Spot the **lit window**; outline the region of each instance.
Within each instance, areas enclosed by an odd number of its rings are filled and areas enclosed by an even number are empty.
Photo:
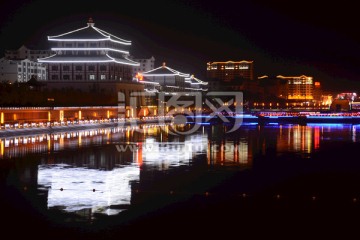
[[[101,75],[101,80],[105,80],[106,79],[106,75]]]
[[[95,80],[95,75],[91,74],[90,76],[89,74],[89,80]]]

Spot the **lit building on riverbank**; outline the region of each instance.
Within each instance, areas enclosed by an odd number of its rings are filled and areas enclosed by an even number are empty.
[[[249,91],[254,94],[258,89],[257,81],[253,81],[254,79],[253,65],[253,61],[247,61],[243,60],[241,61],[212,62],[207,63],[206,75],[208,83],[208,87],[210,91]]]
[[[81,28],[55,36],[49,36],[48,40],[56,45],[50,49],[56,53],[54,55],[44,58],[37,59],[39,62],[47,64],[48,75],[50,81],[132,81],[132,67],[141,65],[139,63],[129,59],[129,53],[128,48],[132,42],[115,36],[94,26],[95,25],[90,17],[86,27]]]
[[[291,100],[313,100],[314,98],[314,86],[313,77],[303,75],[299,76],[284,76],[280,75],[276,78],[287,80],[287,90],[286,99]]]
[[[224,82],[230,82],[238,78],[253,80],[254,76],[253,71],[253,61],[248,61],[242,60],[244,61],[238,61],[216,62],[208,62],[207,65],[207,78],[210,79],[217,79]]]
[[[163,92],[166,94],[173,94],[177,92],[200,92],[207,91],[207,82],[202,81],[189,74],[180,72],[169,67],[164,63],[159,67],[149,71],[142,73],[137,76],[139,82],[145,84],[145,91],[150,92]]]
[[[129,106],[132,93],[144,92],[144,86],[133,80],[133,68],[141,65],[137,62],[130,59],[129,47],[131,46],[131,41],[120,38],[99,28],[95,27],[94,21],[90,18],[87,24],[87,26],[55,36],[48,36],[48,41],[54,46],[50,49],[56,53],[51,56],[43,58],[39,58],[38,62],[45,64],[47,68],[48,81],[44,84],[44,88],[49,90],[60,91],[69,90],[82,93],[86,92],[93,95],[90,105],[103,105],[102,99],[110,99],[104,104],[109,105],[125,104],[126,112],[126,116],[135,116],[142,106],[144,102],[139,96],[136,105],[136,110]],[[80,94],[74,94],[69,102],[81,102]],[[118,97],[120,93],[125,96],[123,100]],[[65,99],[56,99],[57,104]],[[102,100],[94,96],[101,94]],[[66,103],[63,105],[71,105],[71,103]],[[134,115],[129,113],[134,111]]]

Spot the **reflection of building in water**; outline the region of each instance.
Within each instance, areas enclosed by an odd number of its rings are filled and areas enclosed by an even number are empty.
[[[188,165],[194,156],[198,154],[205,153],[207,146],[207,136],[200,134],[192,134],[194,135],[189,135],[182,141],[177,141],[161,142],[157,141],[153,138],[147,138],[141,147],[142,156],[142,160],[145,165],[149,165],[154,166],[162,170],[168,169],[170,167],[174,167],[184,165]]]
[[[353,129],[351,125],[341,124],[310,124],[310,123],[305,126],[295,125],[281,125],[277,127],[278,131],[277,136],[277,153],[286,152],[293,152],[304,153],[308,154],[312,152],[319,149],[321,142],[327,139],[332,140],[336,139],[340,139],[350,140],[354,134]]]
[[[93,169],[74,167],[64,164],[56,165],[40,165],[38,172],[38,184],[48,188],[48,208],[58,207],[70,212],[74,212],[86,209],[91,209],[92,213],[104,213],[109,215],[116,214],[122,211],[121,207],[125,207],[131,203],[131,181],[138,181],[140,172],[138,166],[123,166],[119,168],[115,168],[110,171],[105,171],[97,169]],[[117,209],[113,209],[114,205]]]
[[[244,165],[251,165],[252,155],[251,142],[244,138],[240,138],[235,140],[228,140],[224,139],[219,142],[209,141],[208,144],[207,154],[208,164],[232,164],[234,163]]]
[[[45,155],[41,158],[37,176],[39,188],[48,190],[48,197],[47,204],[48,208],[57,208],[83,215],[85,210],[85,217],[89,217],[95,213],[101,213],[110,215],[118,213],[129,206],[131,201],[131,186],[133,182],[139,181],[140,168],[136,163],[136,155],[132,152],[118,152],[116,147],[112,144],[103,143],[101,146],[91,145],[87,147],[78,148],[77,151],[71,151],[63,150]]]
[[[281,125],[276,129],[278,129],[277,140],[276,148],[278,153],[288,152],[311,153],[314,147],[313,145],[314,141],[318,141],[317,143],[319,144],[319,135],[316,135],[318,139],[313,139],[315,136],[312,131],[318,131],[309,126],[291,125]]]
[[[110,128],[106,129],[93,129],[69,132],[65,132],[45,134],[11,137],[0,139],[0,158],[8,158],[25,156],[31,153],[39,153],[57,151],[68,149],[75,149],[93,144],[99,144],[106,143],[114,139],[119,139],[124,137],[125,130],[122,128]]]
[[[4,143],[0,138],[0,157],[3,158],[4,156]]]

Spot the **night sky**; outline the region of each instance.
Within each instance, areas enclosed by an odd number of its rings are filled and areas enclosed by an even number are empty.
[[[83,1],[67,0],[57,1],[41,0],[29,1],[10,0],[0,2],[0,54],[3,55],[4,49],[17,49],[23,44],[33,48],[46,49],[50,47],[47,42],[47,36],[59,34],[85,26],[89,17],[93,18],[97,27],[133,42],[130,53],[138,58],[156,57],[156,67],[165,61],[167,65],[180,71],[194,74],[200,78],[205,78],[206,62],[211,61],[244,60],[254,60],[255,75],[311,75],[322,83],[324,90],[349,91],[360,91],[359,67],[360,59],[360,42],[358,8],[352,2],[340,1],[333,3],[326,1],[322,4],[318,2],[306,0],[302,1],[247,1],[224,0],[220,1],[207,0],[139,1],[123,1],[91,0]]]

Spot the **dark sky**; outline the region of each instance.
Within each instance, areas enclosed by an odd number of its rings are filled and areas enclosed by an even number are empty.
[[[123,0],[109,1],[89,0],[85,1],[67,0],[56,1],[44,0],[11,0],[0,2],[0,53],[3,54],[4,49],[16,49],[23,44],[41,49],[48,48],[47,36],[59,34],[85,26],[88,18],[92,17],[97,27],[133,42],[130,53],[139,58],[154,56],[158,67],[164,60],[171,67],[183,72],[192,73],[204,79],[207,61],[246,60],[254,60],[255,75],[311,75],[322,83],[323,88],[338,91],[360,91],[359,67],[360,53],[359,15],[355,3],[343,1],[332,3],[306,0],[300,1],[272,1],[250,0],[246,1],[224,0],[191,0],[145,1]]]

